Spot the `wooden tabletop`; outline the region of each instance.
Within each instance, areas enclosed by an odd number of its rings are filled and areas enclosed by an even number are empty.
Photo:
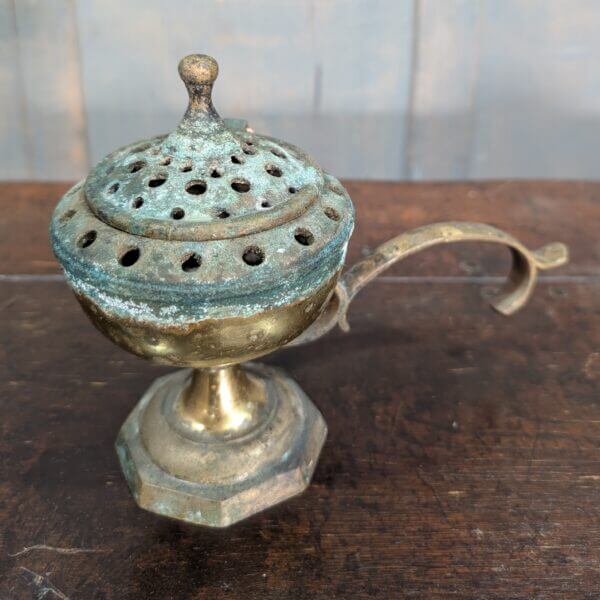
[[[226,530],[212,530],[182,524],[139,510],[130,495],[112,448],[122,421],[154,378],[167,371],[127,354],[101,336],[86,319],[63,280],[48,246],[47,227],[52,209],[68,185],[17,183],[0,185],[0,468],[0,599],[58,599],[330,598],[599,598],[600,592],[600,184],[553,182],[500,182],[480,184],[412,184],[347,182],[357,209],[357,227],[350,246],[349,263],[396,233],[436,220],[478,219],[508,230],[531,248],[559,239],[571,246],[571,264],[543,276],[529,305],[510,319],[491,312],[485,299],[508,267],[508,253],[499,247],[473,244],[431,250],[402,262],[359,295],[350,313],[351,333],[334,333],[313,345],[280,351],[264,360],[283,367],[297,380],[326,417],[330,431],[311,485],[304,494]]]

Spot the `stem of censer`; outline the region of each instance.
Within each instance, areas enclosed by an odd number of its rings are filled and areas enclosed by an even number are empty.
[[[188,385],[182,390],[178,412],[181,419],[196,430],[218,434],[241,435],[258,424],[264,412],[266,397],[265,385],[263,381],[255,377],[240,365],[223,367],[194,369]]]

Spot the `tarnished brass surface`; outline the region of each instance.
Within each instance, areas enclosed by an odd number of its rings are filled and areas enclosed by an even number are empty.
[[[174,427],[168,415],[188,384],[191,374],[189,370],[182,370],[156,380],[124,423],[117,441],[117,450],[122,467],[135,499],[141,507],[153,512],[193,523],[218,527],[227,526],[301,492],[308,486],[326,435],[326,425],[321,415],[295,382],[276,369],[249,363],[230,376],[234,378],[248,376],[261,384],[264,390],[261,400],[269,409],[261,412],[255,427],[236,436],[208,438],[205,433]]]
[[[289,346],[297,345],[316,340],[338,325],[346,332],[350,329],[347,318],[350,303],[357,293],[372,280],[395,263],[416,253],[436,245],[460,242],[485,242],[505,245],[510,249],[513,261],[511,270],[504,285],[490,301],[493,308],[504,315],[511,315],[523,307],[529,298],[535,286],[538,270],[549,270],[560,266],[568,262],[568,248],[560,242],[551,243],[535,251],[530,251],[513,236],[494,227],[483,223],[463,222],[440,222],[415,229],[401,234],[381,245],[368,256],[351,267],[339,280],[332,298],[319,317],[303,334],[290,342]]]
[[[277,349],[299,335],[316,319],[331,296],[339,274],[334,273],[332,277],[307,297],[273,309],[257,312],[247,317],[234,317],[218,319],[204,319],[191,323],[180,324],[176,322],[165,324],[150,320],[143,320],[108,312],[100,307],[91,297],[80,294],[76,295],[84,310],[95,326],[111,340],[128,351],[159,364],[192,367],[211,367],[228,365],[254,359]]]
[[[167,419],[174,427],[180,429],[187,435],[198,436],[207,435],[208,439],[226,439],[232,436],[238,437],[249,432],[265,420],[265,414],[272,410],[265,382],[237,365],[230,368],[222,367],[193,370],[187,387],[182,390],[174,404],[164,408]]]
[[[354,296],[372,279],[399,260],[437,244],[466,241],[499,243],[510,247],[514,263],[505,285],[491,305],[505,315],[522,308],[534,288],[538,270],[554,268],[568,260],[566,246],[556,243],[531,252],[515,238],[489,225],[464,222],[437,223],[404,233],[387,242],[340,277],[355,217],[350,197],[339,182],[296,146],[254,133],[243,121],[224,123],[212,105],[211,92],[219,70],[215,60],[202,54],[182,59],[178,69],[190,96],[187,111],[174,132],[121,148],[101,160],[83,182],[73,187],[58,204],[51,226],[52,246],[82,307],[99,330],[124,349],[160,364],[191,367],[161,378],[151,386],[123,425],[116,444],[122,468],[139,505],[153,512],[197,524],[227,526],[302,491],[307,486],[326,435],[325,421],[297,385],[278,370],[250,363],[239,364],[290,345],[316,340],[337,325],[347,331],[347,311]]]

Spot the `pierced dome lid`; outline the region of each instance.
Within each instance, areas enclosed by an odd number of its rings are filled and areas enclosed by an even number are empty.
[[[189,108],[174,132],[129,145],[110,154],[96,165],[85,181],[71,188],[57,205],[51,225],[52,246],[77,294],[90,299],[105,312],[164,322],[194,322],[198,319],[248,315],[308,298],[331,283],[342,268],[354,221],[352,201],[338,180],[322,170],[305,152],[290,144],[252,132],[239,121],[223,121],[212,106],[211,91],[219,67],[209,56],[191,55],[180,61],[179,71],[189,93]],[[311,316],[319,307],[310,303]]]
[[[161,136],[117,150],[100,161],[87,178],[84,188],[85,200],[94,214],[109,225],[134,235],[167,240],[192,241],[224,240],[270,230],[301,216],[314,204],[328,184],[322,170],[306,153],[292,145],[264,136],[258,135],[243,127],[227,124],[219,115],[213,106],[211,97],[213,85],[218,73],[218,65],[214,59],[205,55],[191,55],[181,59],[179,73],[188,90],[189,106],[177,128],[167,136]]]

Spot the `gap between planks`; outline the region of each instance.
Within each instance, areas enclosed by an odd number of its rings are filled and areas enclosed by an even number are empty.
[[[380,276],[369,283],[415,283],[419,284],[424,283],[472,283],[493,284],[502,283],[507,279],[502,276],[460,276]],[[64,281],[65,277],[61,274],[0,274],[0,282],[49,282]],[[565,275],[551,276],[539,275],[537,279],[538,283],[579,283],[600,282],[600,275]]]

